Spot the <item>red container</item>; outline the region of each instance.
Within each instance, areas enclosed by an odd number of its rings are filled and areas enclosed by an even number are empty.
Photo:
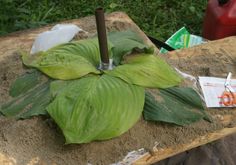
[[[223,38],[229,36],[236,35],[236,0],[209,0],[204,20],[203,29],[203,37],[207,39],[212,40]]]

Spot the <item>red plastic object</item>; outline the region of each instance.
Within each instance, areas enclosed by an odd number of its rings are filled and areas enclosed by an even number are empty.
[[[203,29],[203,37],[207,39],[212,40],[218,39],[230,36],[236,35],[236,0],[209,0],[204,20]]]

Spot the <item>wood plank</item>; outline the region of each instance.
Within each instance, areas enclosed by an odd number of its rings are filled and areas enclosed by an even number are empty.
[[[192,74],[199,77],[202,73],[194,73],[194,70],[199,67],[208,68],[210,76],[226,77],[229,70],[233,73],[234,78],[236,74],[236,49],[235,45],[236,41],[236,37],[234,36],[230,37],[224,39],[213,41],[197,46],[191,48],[174,51],[170,52],[167,54],[161,56],[167,60],[170,64],[187,73]],[[151,153],[147,153],[143,155],[143,157],[133,163],[135,165],[141,165],[151,164],[180,153],[194,148],[214,141],[222,138],[229,135],[236,133],[236,125],[231,128],[224,128],[220,130],[198,137],[187,144],[177,145],[166,148],[163,148],[158,150],[154,148]],[[220,116],[222,119],[220,122],[225,125],[229,124],[234,119],[236,118],[236,114],[235,112],[236,108],[231,108],[232,114],[227,114]],[[227,72],[223,73],[221,70],[217,71],[211,70],[213,67],[213,65],[223,65],[226,69]],[[183,67],[182,63],[191,63],[193,68]],[[207,63],[209,57],[214,57],[215,61],[214,63]],[[197,60],[202,58],[197,57],[204,56],[206,60],[201,62]]]
[[[207,134],[203,136],[198,137],[191,142],[191,143],[180,145],[173,146],[166,148],[165,148],[158,150],[154,148],[153,151],[145,154],[139,159],[132,164],[135,165],[147,165],[155,163],[159,161],[170,157],[180,153],[194,148],[214,141],[225,137],[232,134],[236,133],[236,127],[231,127],[233,128],[226,128],[219,130],[216,131],[212,133]],[[226,124],[230,122],[232,118],[234,118],[236,117],[236,113],[235,113],[231,115],[225,115],[223,120],[221,122]]]
[[[208,76],[225,77],[226,77],[228,73],[227,72],[231,71],[235,77],[236,73],[236,49],[235,45],[236,41],[236,37],[232,35],[232,37],[225,38],[220,40],[212,41],[201,45],[186,49],[182,49],[177,51],[173,51],[165,55],[162,55],[171,65],[176,67],[180,69],[182,71],[191,74],[195,76],[204,76],[207,74]],[[184,63],[192,63],[191,67],[185,66]]]

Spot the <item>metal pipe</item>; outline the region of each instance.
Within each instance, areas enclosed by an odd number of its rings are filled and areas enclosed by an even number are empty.
[[[108,50],[107,41],[106,28],[105,24],[104,13],[103,8],[97,8],[95,12],[96,22],[97,30],[99,45],[101,59],[102,65],[106,65],[109,66],[109,59]],[[105,67],[104,69],[106,69]]]

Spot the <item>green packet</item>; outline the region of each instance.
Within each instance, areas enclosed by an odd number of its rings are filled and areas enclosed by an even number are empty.
[[[199,36],[194,35],[189,33],[185,27],[183,27],[180,29],[171,36],[165,43],[174,48],[174,49],[178,49],[192,47],[192,46],[201,44],[207,41],[203,38]],[[161,47],[160,52],[161,53],[165,53],[169,51]]]

